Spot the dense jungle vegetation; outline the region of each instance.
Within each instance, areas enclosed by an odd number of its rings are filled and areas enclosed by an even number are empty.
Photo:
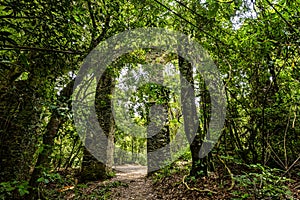
[[[0,199],[300,199],[300,109],[300,0],[89,0],[0,0],[0,195]],[[203,157],[198,153],[202,145],[210,145],[209,134],[214,97],[210,92],[204,75],[197,71],[189,61],[177,53],[151,48],[138,49],[118,57],[107,67],[98,80],[94,97],[97,121],[108,139],[101,152],[107,162],[101,162],[86,147],[97,140],[83,138],[75,125],[72,104],[74,83],[86,58],[93,49],[115,35],[140,28],[161,28],[182,33],[201,45],[209,54],[221,76],[226,104],[226,114],[220,137],[209,153]],[[195,132],[195,137],[178,151],[170,148],[162,152],[164,156],[174,160],[157,170],[152,161],[156,159],[152,153],[175,140],[177,131],[181,129],[188,139],[191,131],[189,120],[190,115],[185,113],[196,113],[198,123]],[[161,73],[155,74],[157,81],[163,80],[166,86],[179,87],[179,92],[175,93],[167,87],[156,83],[148,83],[132,89],[132,94],[125,91],[136,83],[125,78],[131,73],[138,77],[153,73],[153,67],[161,68]],[[154,126],[153,115],[165,116],[158,122],[163,123],[158,132],[147,138],[147,127]],[[128,171],[131,166],[146,170],[147,176],[131,177],[128,172],[123,174],[117,169],[125,167]],[[126,106],[122,107],[113,99],[126,99]],[[183,79],[191,86],[191,90],[185,90]],[[96,123],[91,120],[86,126]],[[191,92],[186,97],[185,92]]]

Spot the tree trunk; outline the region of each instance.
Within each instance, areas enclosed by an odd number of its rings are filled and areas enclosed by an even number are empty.
[[[0,93],[0,138],[0,160],[1,158],[0,167],[0,182],[15,181],[28,181],[29,177],[30,166],[32,165],[35,150],[36,136],[35,137],[36,130],[36,126],[39,120],[39,108],[37,95],[34,91],[34,89],[28,90],[29,79],[26,81],[17,81],[2,89]],[[19,196],[17,191],[12,197],[18,200]]]
[[[168,104],[169,98],[169,91],[163,86],[164,78],[161,67],[160,65],[156,65],[157,69],[152,72],[156,74],[152,78],[157,85],[155,93],[154,102],[149,101],[146,105],[148,126],[147,127],[147,158],[148,176],[153,172],[158,170],[166,165],[166,163],[170,162],[171,158],[169,145],[170,141],[169,120],[168,112],[169,110]],[[156,103],[160,101],[162,103]],[[158,71],[160,73],[155,73]]]
[[[37,179],[41,177],[42,176],[42,172],[45,171],[49,170],[49,165],[51,161],[50,154],[51,156],[53,146],[54,144],[54,140],[60,127],[67,119],[60,114],[57,109],[55,109],[52,114],[48,124],[47,125],[45,133],[43,135],[43,141],[42,145],[43,149],[41,153],[38,156],[38,158],[31,176],[29,184],[31,187],[30,198],[33,199],[35,198],[37,194],[33,191],[38,185]],[[74,79],[62,90],[60,96],[58,97],[57,106],[58,107],[65,103],[69,104],[69,108],[70,106],[70,100],[74,83]]]
[[[115,125],[112,110],[112,105],[111,96],[113,92],[115,85],[113,76],[111,70],[106,70],[101,77],[97,88],[96,97],[96,102],[95,104],[98,117],[99,124],[107,138],[107,144],[105,141],[101,141],[102,148],[104,155],[102,158],[105,158],[101,161],[97,160],[85,147],[82,166],[81,175],[81,181],[88,181],[104,179],[108,178],[109,174],[112,170],[113,161],[114,159],[113,155],[114,151],[113,147],[114,143],[114,139]],[[91,135],[85,140],[85,145],[94,145],[90,137]],[[98,144],[94,144],[97,146]]]
[[[171,156],[170,154],[170,150],[167,145],[170,143],[170,134],[168,124],[169,124],[167,115],[168,113],[168,107],[166,102],[164,105],[154,106],[150,107],[150,122],[147,128],[147,157],[148,175],[155,171],[159,170],[162,167],[169,161]]]
[[[208,161],[207,157],[201,158],[200,152],[201,146],[203,143],[204,134],[201,129],[199,125],[199,121],[196,109],[195,96],[194,86],[193,71],[191,64],[189,63],[181,57],[178,58],[179,65],[179,69],[181,74],[181,98],[182,110],[184,121],[184,129],[188,140],[190,144],[190,149],[192,156],[192,167],[190,173],[191,176],[200,177],[198,176],[207,175],[208,171]]]

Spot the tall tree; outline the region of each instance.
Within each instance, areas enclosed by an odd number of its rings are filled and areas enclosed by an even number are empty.
[[[195,97],[195,87],[193,69],[191,64],[183,58],[179,56],[178,60],[179,68],[181,75],[181,88],[182,110],[184,121],[184,128],[188,141],[190,144],[190,149],[192,157],[192,167],[190,171],[190,175],[197,177],[209,174],[208,173],[209,167],[208,158],[207,156],[203,157],[200,153],[201,146],[205,145],[204,138],[207,132],[208,125],[209,121],[207,121],[209,117],[204,117],[207,122],[201,127],[199,123],[199,118],[198,118],[196,102]],[[206,98],[201,98],[201,99],[206,107],[209,102],[207,102]],[[209,110],[203,110],[204,115],[208,115]],[[207,95],[205,92],[201,97],[206,97]]]
[[[71,48],[76,49],[79,45],[71,42],[79,36],[72,31],[77,29],[76,22],[71,29],[67,24],[74,22],[68,15],[72,12],[72,3],[68,2],[58,2],[54,4],[34,2],[13,1],[1,2],[1,23],[3,28],[1,40],[1,101],[1,111],[0,116],[2,123],[0,124],[1,138],[1,145],[0,149],[1,155],[1,181],[27,181],[30,175],[29,169],[34,163],[33,156],[37,148],[37,140],[40,135],[39,129],[41,124],[40,116],[42,112],[42,104],[51,98],[50,93],[54,91],[54,84],[56,77],[62,75],[73,68],[65,64],[72,63],[80,52],[70,50]],[[57,35],[64,35],[65,41],[57,41]],[[45,5],[49,9],[44,9]]]
[[[106,179],[112,170],[113,160],[113,151],[115,126],[113,114],[112,109],[112,98],[113,91],[115,84],[113,72],[112,70],[106,70],[100,78],[99,83],[97,87],[96,98],[96,112],[98,116],[98,120],[101,128],[103,132],[107,138],[107,142],[103,141],[93,141],[94,136],[91,134],[89,134],[84,143],[90,147],[97,147],[98,145],[102,145],[102,154],[104,154],[101,161],[97,160],[85,147],[83,158],[82,168],[80,176],[82,181],[93,180]],[[101,144],[94,144],[94,142],[101,142]]]

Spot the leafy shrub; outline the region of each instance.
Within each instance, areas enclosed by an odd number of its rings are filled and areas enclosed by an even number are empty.
[[[17,193],[21,196],[24,196],[25,194],[29,194],[29,188],[28,181],[13,181],[11,182],[1,182],[0,185],[0,199],[4,200],[4,199],[8,198],[13,197],[14,192],[19,192]]]
[[[282,177],[278,175],[280,171],[279,169],[274,169],[263,166],[259,164],[248,165],[249,168],[256,172],[241,175],[233,177],[240,187],[241,187],[245,190],[236,191],[232,192],[232,194],[240,197],[237,199],[246,199],[249,197],[253,197],[256,199],[292,199],[292,193],[287,186],[286,183],[292,180],[285,178],[287,177]]]

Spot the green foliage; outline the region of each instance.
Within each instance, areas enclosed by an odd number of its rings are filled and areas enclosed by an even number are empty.
[[[0,185],[0,199],[4,200],[5,199],[8,197],[12,197],[14,192],[18,192],[21,197],[27,194],[29,194],[29,186],[27,181],[13,181],[11,182],[1,182]]]
[[[162,180],[166,177],[171,176],[175,174],[184,174],[188,172],[190,167],[191,163],[181,159],[173,163],[168,165],[161,169],[155,172],[151,175],[152,180],[153,178],[154,183],[160,182]]]
[[[88,186],[84,184],[78,184],[74,192],[75,196],[74,197],[75,200],[79,200],[90,199],[90,200],[94,199],[105,200],[109,199],[110,195],[110,192],[111,188],[124,187],[128,187],[128,185],[127,184],[120,181],[109,182],[108,184],[99,186],[90,192],[86,193],[83,189],[87,188]]]
[[[60,92],[79,68],[84,57],[100,42],[119,32],[140,27],[161,27],[181,31],[200,42],[203,47],[209,50],[223,77],[228,106],[223,138],[221,142],[222,151],[230,151],[250,166],[255,172],[234,177],[244,192],[234,191],[242,199],[257,197],[289,198],[289,190],[285,185],[288,180],[278,175],[279,171],[255,163],[263,163],[269,166],[292,170],[300,151],[299,124],[300,81],[299,40],[299,1],[216,1],[212,0],[200,1],[158,1],[144,0],[120,1],[116,0],[100,1],[25,1],[5,0],[0,4],[0,84],[0,100],[1,170],[0,197],[4,199],[5,195],[12,196],[14,192],[21,196],[27,195],[29,187],[26,181],[30,178],[28,171],[36,162],[36,157],[49,148],[51,152],[48,168],[52,170],[80,167],[82,156],[81,142],[74,128],[70,111],[69,99],[63,99]],[[179,98],[170,93],[168,89],[155,84],[147,84],[135,91],[130,98],[131,117],[134,123],[145,128],[149,122],[149,109],[151,103],[168,104],[170,136],[171,140],[182,123]],[[146,165],[146,139],[132,136],[127,122],[123,122],[116,128],[115,145],[129,154],[123,155],[121,151],[114,152],[121,161],[115,162],[122,164],[124,160]],[[148,55],[148,50],[141,50],[121,58],[113,71],[113,77],[118,77],[126,62],[133,68],[140,64],[145,64],[147,59],[154,63],[159,60]],[[51,144],[43,145],[42,136],[52,128],[50,121],[56,113],[59,123],[57,130],[51,137],[56,137]],[[63,183],[58,174],[43,172],[38,179],[39,184],[46,186],[53,182]],[[156,174],[158,180],[180,169],[169,166]],[[90,198],[106,194],[108,190],[104,189],[94,194]],[[186,161],[191,159],[190,152],[186,151],[182,158]],[[209,115],[209,109],[197,108],[201,114]],[[200,126],[206,126],[206,122],[201,117]],[[202,90],[195,84],[196,95]],[[136,135],[145,136],[139,128]],[[121,110],[115,109],[116,115],[122,115]],[[185,152],[172,152],[176,157]],[[199,73],[194,80],[199,81]],[[166,80],[170,84],[175,84],[170,80]],[[135,154],[144,154],[136,158]],[[204,96],[198,95],[200,99]]]
[[[49,173],[48,171],[48,173],[44,171],[42,177],[41,177],[36,181],[44,184],[47,184],[51,182],[60,183],[64,182],[63,181],[62,178],[59,173]]]
[[[285,177],[280,176],[279,172],[281,172],[281,170],[269,168],[270,167],[265,167],[259,164],[252,164],[247,166],[251,169],[258,172],[251,172],[236,176],[234,178],[238,185],[243,190],[239,190],[232,192],[233,195],[238,196],[242,199],[245,199],[249,197],[254,197],[260,199],[270,198],[283,199],[288,199],[292,198],[292,193],[289,189],[286,184],[291,181]]]
[[[147,160],[146,159],[146,139],[142,138],[135,137],[130,134],[125,132],[121,130],[117,127],[115,134],[115,144],[117,148],[115,150],[115,164],[122,165],[120,164],[127,163],[135,163],[137,164],[146,165]]]
[[[55,139],[52,149],[52,155],[51,153],[52,163],[53,167],[57,169],[63,168],[65,169],[70,167],[75,168],[76,168],[80,167],[82,154],[82,144],[80,140],[79,136],[75,130],[73,123],[71,120],[67,120],[62,126],[59,131],[56,138]]]

